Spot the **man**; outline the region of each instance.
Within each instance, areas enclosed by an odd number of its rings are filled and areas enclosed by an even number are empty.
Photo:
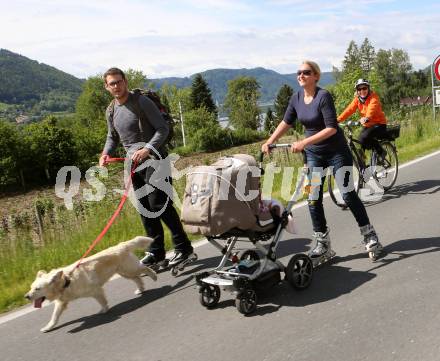
[[[134,163],[143,166],[142,162],[146,162],[146,166],[133,174],[132,181],[139,204],[139,208],[142,222],[148,236],[152,237],[154,241],[141,263],[150,266],[156,265],[165,259],[164,233],[161,221],[162,220],[170,230],[175,248],[175,254],[170,261],[170,265],[174,265],[187,259],[193,254],[193,249],[180,221],[179,216],[174,207],[171,198],[171,174],[166,156],[165,142],[169,131],[168,125],[157,107],[149,98],[129,92],[126,78],[124,72],[117,68],[111,68],[104,73],[105,88],[114,98],[106,112],[108,131],[107,138],[102,155],[99,160],[99,165],[104,166],[120,141]],[[157,172],[157,168],[166,169],[166,172]],[[164,191],[163,185],[168,185],[168,192]],[[159,158],[159,161],[151,161],[152,157]]]

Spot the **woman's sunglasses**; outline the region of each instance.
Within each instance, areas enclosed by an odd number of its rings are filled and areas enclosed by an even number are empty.
[[[368,87],[364,86],[365,87],[358,87],[357,90],[358,91],[368,90]]]
[[[297,76],[304,75],[304,76],[308,76],[312,75],[312,70],[299,70],[296,72]]]

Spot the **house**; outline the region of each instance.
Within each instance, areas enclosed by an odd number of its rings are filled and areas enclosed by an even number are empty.
[[[431,104],[432,95],[429,96],[423,96],[411,97],[401,98],[399,103],[401,107],[404,106],[415,106]]]

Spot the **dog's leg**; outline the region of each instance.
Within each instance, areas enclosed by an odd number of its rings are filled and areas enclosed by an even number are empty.
[[[108,304],[106,297],[102,288],[98,288],[100,289],[97,289],[95,295],[93,296],[101,306],[101,311],[100,309],[99,314],[106,313],[108,310],[109,309]]]
[[[42,332],[47,332],[54,328],[57,323],[62,312],[66,309],[67,305],[67,302],[64,302],[57,300],[53,303],[55,303],[54,311],[53,312],[51,318],[49,322],[45,327],[40,330]]]
[[[142,277],[133,277],[135,278],[130,278],[136,283],[137,287],[137,288],[135,292],[136,295],[139,295],[143,293],[145,289],[144,288],[144,284],[141,278]]]
[[[156,281],[157,279],[157,275],[155,271],[148,267],[143,266],[142,269],[142,273],[150,277],[152,280]]]

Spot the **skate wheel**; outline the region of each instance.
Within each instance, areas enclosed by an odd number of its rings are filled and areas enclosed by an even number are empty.
[[[375,261],[377,260],[377,256],[376,252],[372,251],[369,252],[369,257],[371,261]]]
[[[209,309],[214,307],[218,304],[220,297],[220,287],[216,285],[213,285],[204,283],[201,287],[200,289],[199,300],[202,306],[203,306]]]
[[[189,259],[193,262],[197,260],[198,259],[198,255],[194,253],[190,256],[190,258]]]
[[[295,289],[301,290],[307,288],[311,283],[313,276],[313,263],[310,257],[304,254],[297,254],[292,257],[289,262],[286,268],[285,274],[288,281]]]
[[[174,278],[175,277],[178,275],[178,271],[177,267],[173,267],[172,269],[171,267],[171,274]]]
[[[238,256],[238,257],[240,261],[247,260],[251,260],[258,261],[260,260],[260,256],[258,252],[254,250],[246,250],[244,251],[239,253]]]
[[[160,267],[163,268],[167,268],[169,265],[169,259],[165,259],[160,263]]]
[[[237,310],[242,314],[247,315],[255,311],[257,306],[257,296],[255,290],[251,289],[246,289],[236,297],[235,303]]]

